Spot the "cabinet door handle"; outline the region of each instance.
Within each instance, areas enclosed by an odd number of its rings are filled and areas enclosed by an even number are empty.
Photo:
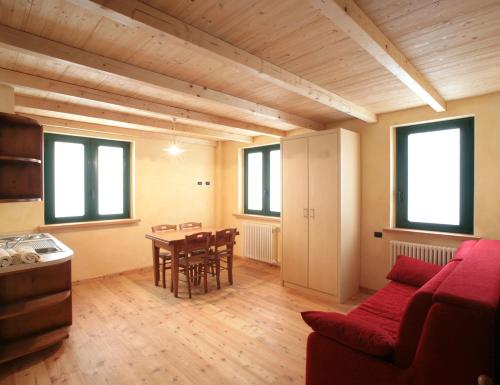
[[[310,209],[310,218],[314,218],[315,216],[315,209],[313,208],[314,209]]]
[[[303,214],[304,218],[308,218],[308,209],[306,208],[303,209]]]

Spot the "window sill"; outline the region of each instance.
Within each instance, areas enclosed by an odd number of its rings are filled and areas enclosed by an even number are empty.
[[[432,236],[462,240],[477,240],[481,237],[470,234],[451,233],[422,230],[411,229],[399,228],[384,228],[383,231],[388,233],[411,234],[421,235]]]
[[[133,218],[129,219],[124,219],[108,220],[98,221],[80,222],[64,223],[58,224],[42,225],[38,227],[39,231],[45,231],[49,232],[53,230],[73,229],[88,228],[98,227],[117,226],[134,224],[138,223],[142,220]]]
[[[281,220],[280,217],[265,216],[261,215],[243,214],[236,213],[232,215],[238,219],[249,220],[265,221],[269,222],[280,223]]]

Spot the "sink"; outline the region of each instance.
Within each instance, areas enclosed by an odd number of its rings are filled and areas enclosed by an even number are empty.
[[[31,246],[37,253],[42,254],[47,254],[56,253],[62,251],[56,243],[49,234],[43,233],[33,233],[31,234],[8,236],[0,238],[0,248],[13,247],[17,242],[19,246]]]

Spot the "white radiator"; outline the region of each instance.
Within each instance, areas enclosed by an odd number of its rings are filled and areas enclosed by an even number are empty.
[[[438,246],[423,244],[412,243],[396,241],[390,241],[390,247],[391,251],[390,260],[391,267],[394,265],[398,256],[402,255],[421,260],[426,262],[440,265],[444,265],[452,259],[456,251],[456,248]]]
[[[244,256],[250,258],[272,264],[278,264],[277,251],[277,227],[271,224],[249,223],[243,223],[244,246],[243,251]]]

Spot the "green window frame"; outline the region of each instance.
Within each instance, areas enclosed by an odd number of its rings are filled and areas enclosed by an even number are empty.
[[[456,233],[473,234],[474,200],[474,117],[463,118],[429,123],[406,126],[396,128],[396,227],[401,228],[445,232]],[[458,225],[415,222],[408,221],[408,136],[415,133],[454,129],[460,129],[460,212]]]
[[[273,151],[280,150],[280,144],[276,144],[274,145],[269,145],[244,149],[244,213],[247,214],[280,217],[280,212],[272,211],[270,209],[270,153]],[[263,179],[262,182],[262,210],[253,210],[248,208],[248,188],[249,184],[248,177],[249,179],[248,170],[248,156],[253,153],[262,153],[263,158],[262,167],[263,167],[262,174]]]
[[[44,136],[44,197],[45,219],[45,224],[52,224],[95,221],[130,218],[130,142],[57,134],[52,134],[46,133]],[[84,168],[85,188],[84,194],[85,210],[83,216],[69,217],[55,217],[55,199],[54,150],[56,142],[78,143],[84,145],[84,160],[85,164]],[[113,214],[105,215],[99,214],[98,207],[98,150],[99,146],[118,147],[123,149],[123,212],[120,214]]]

